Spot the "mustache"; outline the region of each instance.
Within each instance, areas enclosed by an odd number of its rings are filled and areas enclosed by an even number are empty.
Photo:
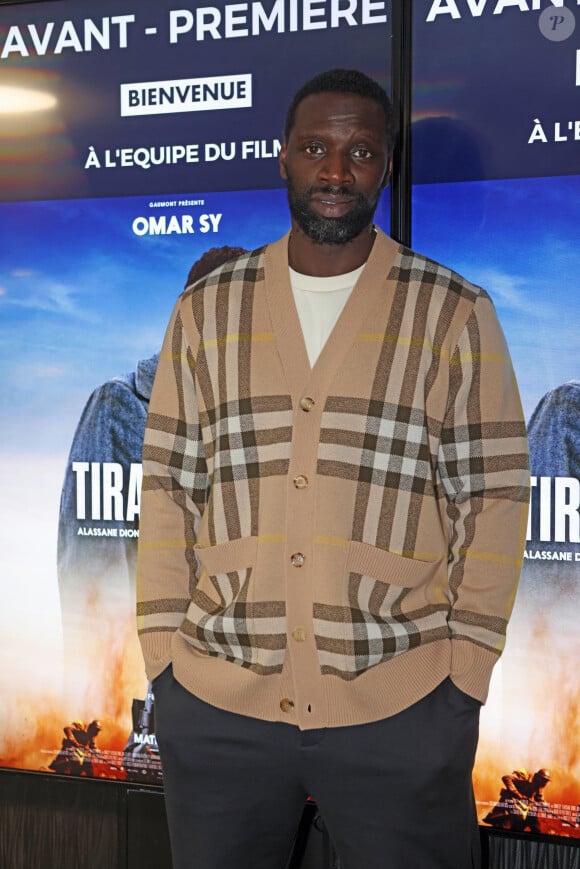
[[[326,185],[322,187],[315,187],[313,186],[307,189],[306,195],[310,196],[314,194],[324,194],[349,197],[359,198],[361,194],[353,194],[353,192],[347,188],[337,185]]]

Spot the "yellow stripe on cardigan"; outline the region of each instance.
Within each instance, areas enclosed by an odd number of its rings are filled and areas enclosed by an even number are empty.
[[[480,353],[470,352],[462,353],[456,358],[441,347],[433,344],[426,339],[417,337],[409,337],[379,333],[362,333],[357,336],[357,341],[364,342],[371,342],[390,343],[397,344],[408,347],[417,347],[428,349],[435,355],[441,358],[449,361],[450,365],[457,365],[466,362],[473,361],[496,362],[505,363],[506,359],[505,355],[500,353]]]

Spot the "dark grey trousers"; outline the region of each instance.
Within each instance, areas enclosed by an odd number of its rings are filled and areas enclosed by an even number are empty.
[[[176,681],[170,667],[154,681],[156,731],[161,753],[174,869],[285,869],[307,794],[315,799],[339,858],[341,869],[472,869],[480,866],[479,840],[471,777],[478,735],[480,704],[457,689],[449,678],[423,700],[395,716],[366,725],[302,731],[288,724],[267,722],[219,710],[194,697]]]

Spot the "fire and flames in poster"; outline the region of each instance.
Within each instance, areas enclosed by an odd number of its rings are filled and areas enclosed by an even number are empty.
[[[528,425],[533,473],[531,524],[518,595],[508,633],[508,646],[494,679],[490,701],[485,709],[475,779],[481,822],[502,829],[580,838],[580,690],[577,663],[580,658],[580,640],[577,617],[580,594],[580,548],[578,534],[579,483],[577,471],[562,467],[555,476],[554,462],[564,458],[553,436],[569,448],[575,435],[577,447],[580,381],[569,381],[549,392],[541,401]],[[570,457],[577,466],[579,452]],[[544,533],[540,533],[539,524],[544,524]]]

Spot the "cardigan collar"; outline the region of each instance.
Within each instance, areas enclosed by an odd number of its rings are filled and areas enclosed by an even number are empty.
[[[395,282],[389,278],[394,259],[401,246],[376,227],[376,239],[364,268],[313,368],[310,367],[302,330],[291,287],[288,264],[288,248],[289,232],[279,240],[267,246],[264,260],[266,297],[289,390],[295,408],[302,395],[327,395],[332,379],[360,331],[365,318],[376,304],[390,305],[393,299]]]

